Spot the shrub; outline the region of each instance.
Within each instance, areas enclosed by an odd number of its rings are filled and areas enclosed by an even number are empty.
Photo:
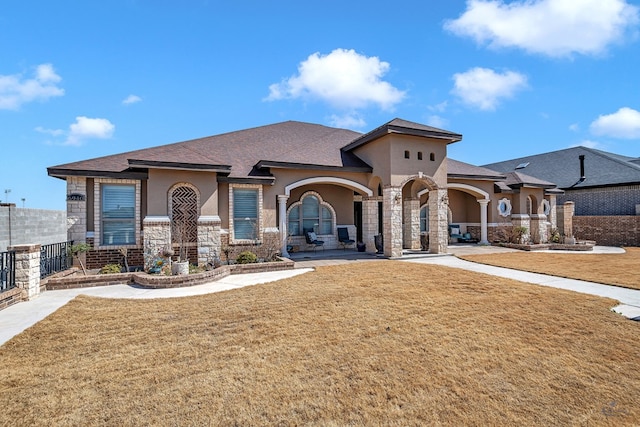
[[[236,260],[237,264],[244,264],[253,263],[257,262],[257,255],[254,253],[250,251],[244,251],[239,254]]]
[[[100,269],[99,274],[111,274],[120,273],[122,268],[119,264],[109,264],[105,265]]]

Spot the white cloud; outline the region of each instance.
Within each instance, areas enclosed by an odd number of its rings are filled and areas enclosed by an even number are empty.
[[[444,101],[438,104],[426,107],[431,111],[436,112],[445,112],[448,106],[448,101]]]
[[[360,129],[366,126],[366,121],[358,114],[353,112],[340,116],[336,115],[332,115],[329,121],[331,126],[347,129]]]
[[[431,116],[427,117],[426,124],[437,128],[443,129],[448,126],[449,122],[448,120],[440,116],[436,115],[429,115]]]
[[[593,148],[596,149],[602,146],[599,142],[598,142],[590,140],[584,140],[576,144],[570,146],[570,148],[582,146],[589,148]]]
[[[405,92],[399,90],[381,78],[388,72],[390,65],[376,57],[368,57],[358,54],[353,50],[337,49],[326,55],[312,54],[298,66],[298,74],[284,80],[280,83],[269,85],[269,96],[264,100],[296,99],[300,98],[317,99],[324,101],[335,107],[352,110],[366,107],[372,104],[377,105],[382,109],[389,110],[404,98]]]
[[[11,75],[0,75],[0,109],[15,110],[19,109],[23,104],[38,100],[43,101],[47,100],[52,97],[64,95],[64,90],[56,85],[61,81],[61,77],[56,74],[51,64],[42,64],[36,67],[33,78],[25,78],[21,74]]]
[[[109,139],[113,134],[115,127],[109,120],[101,118],[91,118],[80,116],[76,118],[76,122],[70,125],[65,145],[81,145],[84,140],[89,139]]]
[[[59,136],[64,135],[65,131],[61,129],[47,129],[40,126],[39,126],[35,128],[37,132],[50,135],[53,136]]]
[[[569,130],[576,132],[580,130],[579,124],[575,123],[569,126]]]
[[[639,9],[623,0],[537,0],[515,1],[506,3],[502,0],[468,0],[466,11],[457,19],[445,22],[445,29],[459,36],[466,36],[473,39],[479,44],[486,44],[492,48],[514,47],[533,53],[556,57],[561,57],[576,54],[590,55],[604,53],[609,45],[623,41],[629,32],[635,32],[639,19]]]
[[[122,104],[127,105],[137,103],[142,101],[142,98],[136,95],[130,94],[132,95],[130,95],[122,101]]]
[[[454,87],[451,92],[457,96],[466,104],[486,111],[495,109],[502,100],[513,97],[515,93],[527,87],[527,76],[510,70],[503,73],[497,73],[490,69],[475,67],[463,73],[457,73],[453,75],[454,83]]]
[[[627,107],[623,107],[614,113],[606,115],[601,115],[594,121],[590,124],[590,131],[596,135],[624,139],[640,139],[640,112],[636,110]]]

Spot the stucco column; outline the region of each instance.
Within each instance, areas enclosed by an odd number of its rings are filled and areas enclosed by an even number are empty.
[[[404,225],[403,230],[403,244],[405,248],[409,248],[413,250],[420,250],[420,203],[419,199],[409,199],[404,201],[403,206]]]
[[[480,204],[480,207],[481,231],[480,244],[489,245],[488,239],[487,224],[488,204],[490,200],[488,199],[480,199],[476,201]]]
[[[362,212],[363,216],[362,221],[362,234],[363,242],[366,246],[366,251],[372,253],[376,253],[375,240],[375,236],[379,233],[378,226],[378,202],[377,198],[371,198],[363,197],[362,202]]]
[[[437,189],[429,191],[429,253],[446,253],[448,244],[448,193],[447,189]]]
[[[287,217],[287,202],[290,196],[284,195],[278,195],[278,204],[279,228],[282,241],[281,242],[281,256],[285,257],[289,257],[287,249],[288,236]]]
[[[383,204],[384,220],[383,224],[384,248],[384,255],[393,258],[398,258],[402,256],[402,188],[394,186],[390,186],[383,189]]]

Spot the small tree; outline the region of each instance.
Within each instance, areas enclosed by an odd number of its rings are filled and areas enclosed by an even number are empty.
[[[87,252],[91,249],[90,245],[86,243],[78,243],[71,246],[70,251],[73,257],[75,257],[78,261],[83,271],[84,275],[86,275],[87,274],[86,269],[80,255]]]

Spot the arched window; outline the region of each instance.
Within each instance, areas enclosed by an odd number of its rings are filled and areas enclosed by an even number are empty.
[[[429,230],[429,208],[428,204],[425,204],[420,210],[420,232],[428,232]]]
[[[303,235],[305,231],[314,230],[320,235],[329,235],[333,233],[333,229],[334,215],[333,210],[327,203],[323,202],[319,195],[313,192],[309,192],[304,194],[299,202],[294,203],[289,209],[288,218],[288,230],[291,235]]]

